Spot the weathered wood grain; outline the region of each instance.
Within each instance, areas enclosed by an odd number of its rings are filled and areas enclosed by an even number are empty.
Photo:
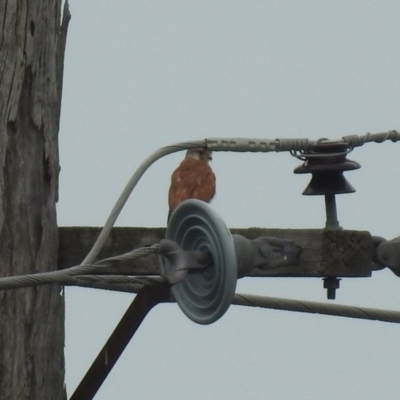
[[[369,277],[373,268],[373,258],[374,246],[372,238],[368,232],[343,230],[333,231],[313,229],[304,230],[251,228],[249,229],[231,229],[232,233],[239,234],[251,239],[264,236],[293,240],[302,250],[298,264],[273,268],[259,268],[251,272],[249,276],[290,277],[323,277],[327,276],[348,277]],[[66,268],[80,263],[89,251],[100,232],[100,228],[88,227],[64,227],[59,229],[60,246],[59,251],[59,268]],[[104,258],[127,252],[133,249],[157,243],[165,237],[165,228],[114,228],[99,258]],[[159,274],[159,265],[157,256],[149,256],[118,267],[118,271],[127,274],[144,275]],[[115,273],[115,269],[110,269],[109,273]]]
[[[56,268],[58,245],[58,235],[55,205],[57,199],[59,166],[58,149],[58,136],[62,82],[62,70],[66,33],[69,17],[68,7],[64,9],[65,21],[61,21],[61,0],[8,0],[0,2],[1,27],[0,54],[0,270],[0,276],[27,274]],[[64,386],[64,300],[61,288],[55,285],[0,292],[0,399],[62,399],[66,397]]]

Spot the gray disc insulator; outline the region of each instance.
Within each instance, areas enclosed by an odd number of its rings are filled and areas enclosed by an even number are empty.
[[[230,232],[222,219],[207,203],[195,199],[191,199],[183,202],[175,209],[168,224],[166,238],[175,241],[185,250],[204,250],[210,252],[213,260],[212,265],[203,270],[190,271],[184,280],[172,286],[172,292],[179,306],[189,319],[199,324],[211,324],[220,318],[228,309],[234,296],[238,274],[234,243]]]

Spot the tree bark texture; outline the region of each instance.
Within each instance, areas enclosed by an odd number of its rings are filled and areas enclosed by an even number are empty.
[[[63,17],[61,21],[61,0],[0,0],[0,12],[2,28],[0,35],[0,276],[9,276],[53,270],[57,269],[58,239],[55,204],[57,199],[59,167],[58,136],[61,101],[63,63],[67,27],[69,19],[68,4],[64,8]],[[0,399],[36,400],[65,399],[64,376],[64,298],[60,287],[56,285],[38,287],[0,292]]]

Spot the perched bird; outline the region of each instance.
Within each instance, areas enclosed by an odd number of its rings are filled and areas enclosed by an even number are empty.
[[[187,151],[185,158],[176,169],[171,176],[171,184],[168,195],[169,207],[168,221],[175,208],[183,201],[189,199],[198,199],[206,202],[210,202],[214,196],[216,191],[216,180],[215,175],[209,165],[209,161],[212,160],[212,152],[204,149],[194,149]]]

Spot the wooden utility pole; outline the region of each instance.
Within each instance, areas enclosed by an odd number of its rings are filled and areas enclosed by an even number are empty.
[[[67,27],[70,15],[66,3],[62,19],[61,0],[0,0],[0,13],[2,24],[0,38],[0,276],[19,275],[57,269],[58,239],[55,204],[57,200],[59,167],[58,140],[62,87],[63,64]],[[64,297],[59,285],[47,285],[38,287],[0,292],[0,399],[36,400],[65,399],[64,376]]]

